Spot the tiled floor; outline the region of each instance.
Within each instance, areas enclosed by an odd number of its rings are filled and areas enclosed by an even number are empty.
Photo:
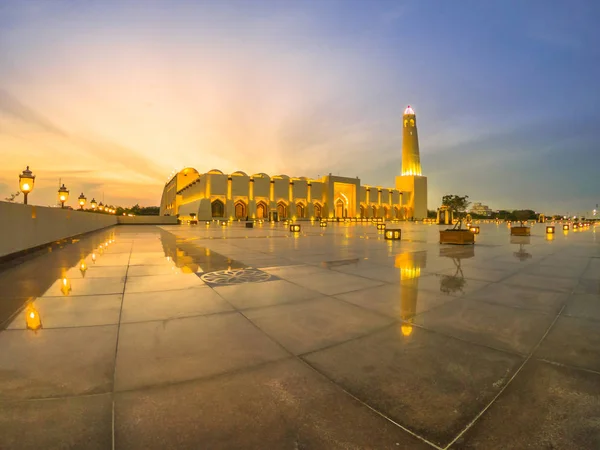
[[[491,449],[533,448],[600,449],[600,247],[594,227],[546,239],[543,226],[534,226],[531,238],[511,239],[506,225],[482,224],[475,247],[440,246],[437,226],[402,222],[403,241],[389,242],[370,225],[331,225],[325,229],[303,222],[303,232],[293,237],[281,224],[247,229],[236,223],[226,228],[214,226],[117,227],[92,234],[0,268],[0,449],[70,448],[75,449],[385,449],[468,448]]]

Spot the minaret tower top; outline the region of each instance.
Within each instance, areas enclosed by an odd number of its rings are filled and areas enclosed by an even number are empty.
[[[402,152],[402,175],[410,175],[421,176],[422,174],[421,169],[418,136],[415,113],[410,104],[405,110],[403,116],[403,129]]]

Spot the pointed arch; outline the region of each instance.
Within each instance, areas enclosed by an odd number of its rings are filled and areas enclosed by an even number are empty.
[[[398,207],[396,206],[393,208],[394,212],[394,218],[399,219],[400,219],[400,212]]]
[[[235,203],[234,208],[235,214],[235,218],[240,219],[245,219],[247,216],[247,206],[244,201],[239,200]]]
[[[256,209],[256,217],[259,219],[266,219],[268,216],[268,208],[267,204],[263,201],[259,201],[257,204]]]
[[[214,200],[211,204],[211,211],[212,217],[224,217],[225,207],[224,203],[220,200],[216,199],[218,200]]]
[[[300,202],[299,201],[296,205],[296,216],[299,218],[304,218],[305,213],[305,209],[304,205]]]
[[[287,218],[287,205],[283,202],[279,202],[277,205],[277,210],[278,216],[280,219],[283,218]]]
[[[365,209],[364,205],[360,205],[360,216],[361,218],[365,218],[366,217],[365,214]]]
[[[374,205],[373,204],[371,208],[372,212],[372,216],[371,217],[375,218],[379,217],[377,215],[377,207]]]
[[[316,218],[321,218],[322,216],[322,207],[320,203],[316,202],[315,204],[314,202],[314,214]]]

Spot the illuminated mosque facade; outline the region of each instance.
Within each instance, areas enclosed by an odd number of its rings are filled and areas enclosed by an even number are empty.
[[[283,175],[270,176],[264,173],[249,175],[240,171],[229,174],[214,169],[202,174],[192,168],[186,168],[175,174],[165,185],[161,200],[160,215],[176,215],[183,220],[245,219],[284,220],[308,220],[312,218],[376,218],[408,220],[427,218],[427,178],[422,175],[419,150],[416,117],[414,110],[408,105],[403,116],[402,167],[401,175],[396,177],[395,188],[365,185],[357,178],[329,175],[316,179]]]

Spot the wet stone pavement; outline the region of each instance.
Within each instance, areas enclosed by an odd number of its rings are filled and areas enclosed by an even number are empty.
[[[600,449],[600,245],[594,227],[546,237],[544,225],[534,225],[531,238],[510,238],[507,225],[483,224],[475,246],[440,246],[437,226],[402,222],[402,241],[386,241],[372,224],[335,224],[323,229],[303,222],[301,234],[292,235],[284,226],[263,224],[251,230],[236,222],[231,226],[118,226],[63,243],[0,267],[0,449],[389,449],[466,448],[489,449],[529,448]]]

